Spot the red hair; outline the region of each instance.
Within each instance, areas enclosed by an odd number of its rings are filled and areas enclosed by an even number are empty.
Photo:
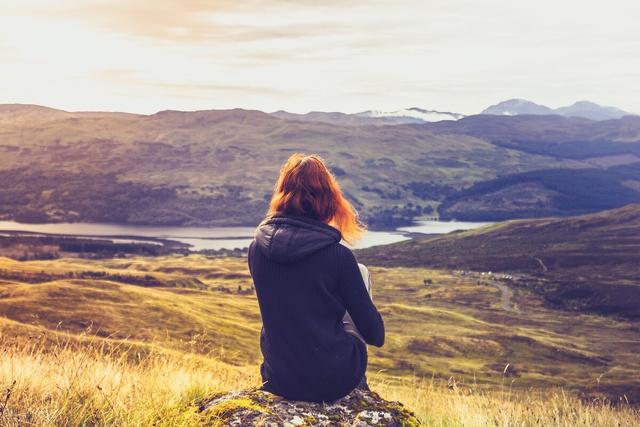
[[[366,230],[365,226],[359,219],[357,212],[350,202],[345,198],[335,178],[323,160],[318,155],[306,155],[299,153],[292,154],[282,167],[276,183],[267,216],[269,218],[279,214],[288,214],[312,217],[333,226],[339,230],[344,240],[351,244],[360,238]]]

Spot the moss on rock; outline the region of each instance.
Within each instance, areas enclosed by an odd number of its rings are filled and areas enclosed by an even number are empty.
[[[355,426],[359,427],[378,426],[419,426],[420,423],[413,413],[408,410],[399,402],[390,402],[383,399],[375,392],[356,389],[348,395],[330,404],[288,400],[259,389],[250,389],[214,396],[201,406],[201,410],[212,425],[237,426],[280,426],[293,427],[316,426]]]

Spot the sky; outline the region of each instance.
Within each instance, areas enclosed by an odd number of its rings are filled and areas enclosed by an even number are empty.
[[[0,103],[34,103],[72,111],[93,110],[151,113],[167,109],[193,110],[202,109],[247,108],[270,112],[282,109],[293,112],[324,111],[356,112],[371,109],[391,111],[408,106],[472,114],[508,98],[525,98],[554,108],[585,99],[640,114],[640,0],[393,0],[175,0],[0,0]]]

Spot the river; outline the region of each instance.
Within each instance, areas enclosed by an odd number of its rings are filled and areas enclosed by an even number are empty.
[[[0,221],[0,231],[20,231],[61,235],[91,237],[117,241],[150,242],[144,238],[167,239],[177,241],[191,245],[190,249],[194,251],[208,249],[230,249],[247,247],[252,239],[254,227],[199,227],[177,226],[148,226],[96,223],[66,223],[28,224],[11,221]],[[354,248],[361,248],[389,244],[411,239],[414,234],[442,234],[457,230],[465,230],[480,227],[491,223],[472,222],[418,221],[413,225],[399,228],[394,231],[368,231],[364,237]]]

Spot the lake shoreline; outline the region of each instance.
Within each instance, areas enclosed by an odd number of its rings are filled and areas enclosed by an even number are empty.
[[[74,225],[75,224],[81,225],[86,224],[123,227],[140,227],[145,228],[166,227],[175,228],[179,227],[192,228],[254,228],[258,226],[260,222],[254,223],[238,223],[222,221],[218,222],[201,222],[176,224],[156,223],[115,222],[73,221],[67,220],[43,222],[18,221],[13,218],[6,216],[0,216],[0,224],[5,223],[14,223],[26,226]],[[387,232],[391,232],[401,227],[410,226],[416,222],[423,221],[419,217],[411,221],[398,221],[393,224],[387,225],[381,225],[377,222],[372,223],[376,225],[370,225],[366,222],[367,229],[372,231]],[[444,220],[441,222],[456,222],[456,220]],[[0,231],[7,231],[1,229]]]
[[[191,252],[206,250],[232,250],[247,248],[253,238],[256,225],[247,226],[211,227],[157,226],[108,223],[87,223],[83,222],[67,223],[21,223],[13,221],[0,221],[0,233],[8,234],[12,236],[24,235],[57,238],[68,238],[102,240],[109,240],[116,243],[126,240],[131,244],[155,242],[169,247],[186,249]],[[410,225],[384,230],[371,228],[352,249],[358,249],[401,242],[418,237],[441,235],[456,230],[462,230],[480,227],[489,223],[445,222],[433,221],[417,221]]]

